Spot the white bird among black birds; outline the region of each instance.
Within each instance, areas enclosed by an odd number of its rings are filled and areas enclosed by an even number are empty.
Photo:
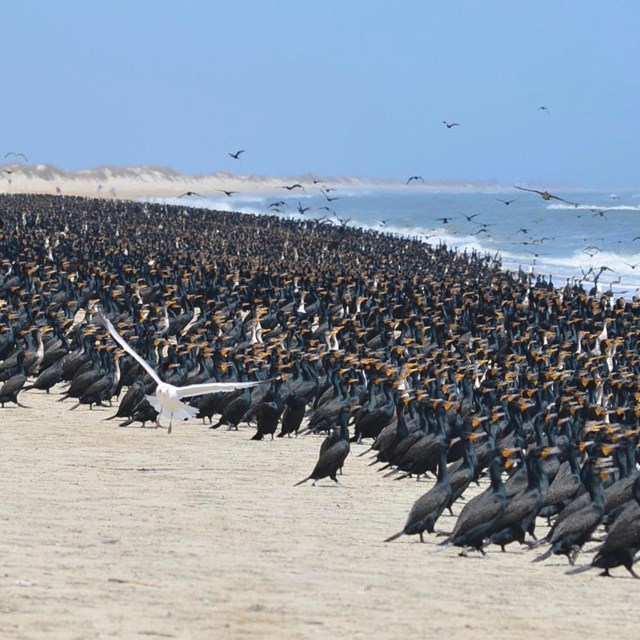
[[[103,313],[99,312],[98,317],[115,341],[130,355],[138,362],[157,384],[154,395],[146,396],[147,400],[158,413],[158,427],[160,417],[169,418],[168,433],[171,433],[173,419],[182,420],[197,417],[198,409],[185,403],[180,399],[212,393],[229,391],[242,388],[252,387],[272,381],[226,382],[212,382],[178,387],[162,381],[154,369],[138,354],[132,348],[117,331],[111,322]]]

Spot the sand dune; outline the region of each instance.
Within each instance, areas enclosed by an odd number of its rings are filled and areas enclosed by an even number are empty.
[[[34,193],[77,195],[96,197],[113,197],[127,199],[150,197],[177,197],[189,191],[204,195],[220,195],[220,190],[234,191],[244,194],[255,194],[284,193],[282,186],[298,183],[310,189],[318,190],[318,185],[314,185],[312,175],[280,176],[241,175],[221,172],[209,174],[181,174],[170,168],[146,166],[126,167],[109,166],[69,172],[50,165],[28,165],[15,163],[0,167],[4,179],[0,182],[0,191],[7,193],[29,192]],[[396,181],[381,181],[350,177],[331,177],[331,184],[351,188],[376,188],[402,185]]]
[[[65,171],[52,165],[13,163],[0,166],[0,193],[30,193],[71,195],[128,199],[145,198],[174,198],[191,190],[203,196],[221,196],[220,190],[234,191],[244,195],[267,194],[288,194],[282,186],[299,183],[308,191],[317,192],[322,185],[314,184],[310,173],[288,176],[243,175],[221,172],[206,174],[182,174],[171,168],[147,166],[124,167],[106,166],[75,171]],[[408,190],[428,192],[474,192],[483,191],[495,193],[511,190],[510,186],[487,182],[448,181],[405,184],[405,181],[392,178],[382,179],[348,176],[324,176],[325,184],[341,189],[360,190]]]
[[[594,572],[567,577],[565,558],[530,564],[535,554],[511,545],[505,554],[491,548],[487,558],[459,558],[455,549],[436,550],[436,538],[423,545],[408,537],[386,545],[381,540],[402,527],[412,502],[431,484],[385,479],[354,454],[347,459],[342,487],[293,484],[308,474],[316,460],[320,439],[314,436],[259,442],[249,441],[253,429],[209,431],[198,419],[175,426],[172,436],[162,430],[120,427],[103,419],[115,411],[106,408],[70,410],[71,402],[57,403],[59,389],[50,395],[30,390],[19,397],[29,408],[1,408],[2,492],[0,638],[84,639],[89,638],[517,638],[638,637],[634,612],[638,585],[623,569],[614,570],[615,579],[602,579]],[[450,531],[455,519],[445,516],[439,526]]]

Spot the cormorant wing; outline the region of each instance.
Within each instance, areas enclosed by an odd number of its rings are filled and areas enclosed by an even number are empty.
[[[154,369],[138,354],[132,348],[120,335],[116,330],[108,318],[99,312],[98,316],[103,324],[110,333],[115,341],[144,368],[157,384],[162,384],[162,381]]]

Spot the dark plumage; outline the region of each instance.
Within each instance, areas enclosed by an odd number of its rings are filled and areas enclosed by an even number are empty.
[[[416,501],[411,509],[403,530],[386,539],[385,542],[393,541],[403,535],[413,535],[418,534],[421,542],[424,542],[423,532],[433,533],[436,522],[450,501],[452,492],[447,471],[447,457],[448,449],[445,443],[441,443],[440,450],[437,481],[433,487]]]
[[[583,472],[583,481],[589,492],[590,500],[586,506],[570,515],[552,528],[545,540],[551,545],[546,552],[534,559],[534,563],[544,560],[553,554],[557,555],[561,554],[566,556],[572,565],[585,542],[589,539],[602,520],[604,513],[604,494],[601,480],[606,477],[607,471],[599,471],[596,467],[596,459],[589,459],[585,465]]]
[[[285,406],[282,418],[281,430],[278,434],[278,437],[289,436],[293,433],[297,435],[306,411],[306,404],[305,400],[295,393],[290,393],[284,401]]]
[[[28,408],[18,401],[18,395],[24,388],[27,377],[25,371],[25,351],[20,351],[17,355],[14,373],[0,387],[0,405],[4,408],[5,403],[11,402],[23,408]]]
[[[318,460],[312,472],[309,476],[298,482],[293,486],[297,486],[312,479],[314,487],[318,480],[329,477],[338,485],[337,473],[342,467],[350,451],[348,424],[350,417],[350,410],[345,407],[341,407],[338,417],[338,425],[333,434],[325,439],[321,446]]]
[[[493,528],[504,511],[507,503],[507,498],[501,476],[505,463],[503,459],[503,454],[499,451],[495,451],[490,467],[491,487],[475,497],[466,504],[459,515],[453,533],[441,545],[446,546],[455,545],[463,548],[462,555],[466,554],[468,548],[476,549],[485,555],[483,547],[485,537]],[[509,456],[510,451],[504,453]]]
[[[257,430],[251,440],[262,440],[265,435],[270,435],[272,440],[284,408],[284,404],[280,394],[280,388],[283,380],[279,377],[276,380],[272,381],[270,389],[260,404],[255,408],[254,413],[257,423]]]
[[[606,540],[599,548],[596,555],[590,564],[569,571],[566,573],[579,573],[592,568],[598,568],[603,569],[602,576],[609,576],[609,570],[623,565],[635,579],[640,577],[633,568],[636,553],[640,550],[640,475],[635,480],[633,486],[633,503],[628,506],[617,519],[609,531]]]

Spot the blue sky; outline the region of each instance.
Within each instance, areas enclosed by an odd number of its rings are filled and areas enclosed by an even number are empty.
[[[638,80],[640,3],[596,0],[440,0],[212,1],[122,0],[24,0],[3,6],[3,54],[0,58],[0,73],[5,91],[0,106],[3,151],[22,151],[34,163],[50,163],[69,170],[109,164],[170,166],[183,173],[229,172],[270,175],[319,174],[402,178],[419,173],[427,180],[479,180],[611,188],[640,187],[640,84]],[[246,148],[238,162],[226,154]],[[441,121],[461,124],[448,130]]]

